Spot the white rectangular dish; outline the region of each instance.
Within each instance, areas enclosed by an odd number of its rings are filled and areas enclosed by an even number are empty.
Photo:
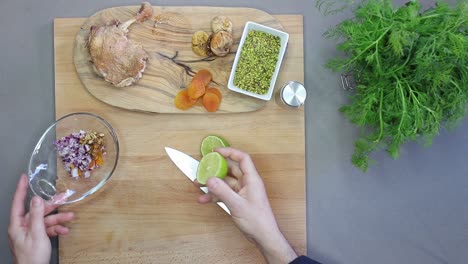
[[[289,38],[289,34],[285,32],[272,28],[259,24],[254,22],[248,21],[245,26],[243,32],[238,48],[233,64],[228,82],[228,89],[243,94],[263,100],[267,101],[271,99],[275,86],[276,81],[280,68],[286,49]],[[237,67],[242,51],[243,46],[248,33],[253,30],[262,31],[278,37],[280,38],[280,50],[278,56],[278,58],[273,75],[270,82],[270,85],[266,94],[259,94],[244,90],[234,85],[234,80]]]

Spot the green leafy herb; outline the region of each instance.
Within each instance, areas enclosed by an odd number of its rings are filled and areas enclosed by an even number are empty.
[[[352,72],[357,84],[355,92],[351,97],[351,102],[340,109],[351,122],[362,128],[361,136],[355,143],[355,152],[352,158],[353,164],[365,172],[369,167],[369,154],[378,149],[385,148],[393,158],[398,157],[400,146],[409,140],[424,140],[428,145],[441,128],[454,126],[467,113],[468,95],[468,1],[460,1],[456,7],[452,8],[446,3],[440,2],[434,7],[421,13],[419,1],[411,1],[399,8],[395,8],[390,0],[366,0],[354,10],[355,17],[344,21],[326,33],[328,37],[336,39],[339,43],[337,48],[347,54],[348,58],[334,58],[326,65],[333,70],[340,72]]]

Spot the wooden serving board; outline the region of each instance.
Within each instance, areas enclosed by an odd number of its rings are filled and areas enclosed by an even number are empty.
[[[302,109],[297,110],[285,109],[274,99],[263,108],[255,112],[224,115],[153,114],[130,111],[110,106],[92,96],[83,86],[73,64],[73,53],[74,39],[85,18],[57,18],[54,23],[55,77],[55,101],[57,118],[69,113],[81,111],[93,112],[104,118],[114,127],[120,141],[120,158],[115,173],[101,190],[79,203],[60,207],[60,211],[75,211],[76,218],[69,226],[72,233],[59,239],[59,263],[264,263],[263,258],[257,248],[244,237],[226,213],[214,204],[200,205],[195,201],[201,192],[191,184],[169,159],[164,150],[165,146],[173,147],[199,159],[199,143],[207,134],[219,134],[228,139],[232,146],[250,153],[265,184],[271,204],[281,229],[299,255],[306,253],[305,156],[304,113]],[[303,56],[303,21],[300,15],[280,15],[276,17],[290,35],[288,55],[290,59],[284,63],[288,79],[304,81]]]
[[[218,87],[223,94],[223,100],[217,113],[250,112],[264,107],[267,102],[227,90],[227,84],[238,44],[240,40],[245,23],[250,20],[278,29],[283,29],[279,21],[266,12],[257,9],[247,8],[201,7],[154,7],[154,18],[141,24],[135,22],[129,29],[129,38],[141,44],[150,56],[142,79],[137,83],[129,87],[118,88],[106,82],[99,76],[94,71],[86,45],[90,27],[94,25],[103,25],[116,19],[123,21],[133,18],[138,10],[138,5],[128,7],[116,7],[103,10],[88,18],[83,24],[77,34],[74,51],[74,62],[81,81],[91,94],[100,100],[114,106],[132,110],[160,113],[207,113],[201,103],[186,111],[179,110],[174,105],[174,98],[178,91],[188,86],[194,74],[201,69],[209,69],[213,75],[213,81],[211,86]],[[228,17],[233,21],[233,30],[234,44],[229,55],[225,57],[200,57],[193,53],[191,43],[193,33],[199,30],[203,30],[209,34],[211,33],[211,18],[221,14]],[[287,76],[287,71],[283,71],[277,86],[281,85],[281,78]],[[285,57],[293,64],[297,58]]]

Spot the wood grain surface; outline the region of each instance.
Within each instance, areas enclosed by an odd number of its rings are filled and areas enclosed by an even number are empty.
[[[88,38],[90,27],[94,25],[103,25],[117,19],[123,22],[134,17],[138,10],[138,5],[128,7],[116,7],[103,10],[88,18],[83,24],[77,34],[74,51],[74,62],[78,73],[81,80],[90,93],[100,100],[114,106],[132,110],[161,113],[207,113],[201,103],[185,111],[177,109],[174,105],[174,98],[178,91],[188,86],[194,74],[201,69],[209,69],[213,75],[213,81],[211,86],[218,87],[223,94],[223,100],[217,113],[250,112],[264,107],[267,102],[230,91],[227,87],[228,80],[237,48],[245,23],[250,20],[278,29],[283,29],[279,21],[266,12],[257,9],[247,8],[203,7],[154,7],[154,18],[143,23],[135,23],[129,27],[129,38],[142,44],[150,57],[142,79],[137,83],[131,86],[122,88],[115,87],[96,74],[90,61],[90,57],[85,43]],[[229,55],[225,57],[200,57],[192,52],[191,43],[193,33],[199,30],[211,33],[211,18],[221,14],[228,17],[233,21],[233,32],[234,44]],[[300,63],[292,57],[288,57],[289,62],[295,64]],[[288,71],[281,71],[284,78]],[[278,81],[276,88],[282,84]]]
[[[199,159],[199,143],[207,134],[219,134],[228,139],[232,146],[250,153],[265,183],[271,204],[281,229],[299,255],[306,253],[305,156],[304,114],[302,109],[284,109],[276,96],[262,109],[254,112],[219,115],[201,114],[197,115],[183,114],[155,114],[130,111],[108,105],[97,99],[83,87],[73,63],[73,49],[75,37],[85,18],[57,18],[54,22],[55,76],[55,101],[57,118],[69,113],[81,111],[93,112],[107,120],[114,128],[119,138],[121,152],[116,171],[109,181],[101,190],[79,203],[61,207],[60,211],[75,211],[76,218],[69,226],[72,233],[59,239],[59,263],[264,263],[263,258],[257,248],[244,237],[226,213],[214,204],[200,205],[195,201],[202,192],[194,187],[165,154],[164,147],[170,146]],[[275,16],[291,36],[286,59],[279,83],[289,80],[304,81],[303,54],[303,21],[300,15],[279,15]]]

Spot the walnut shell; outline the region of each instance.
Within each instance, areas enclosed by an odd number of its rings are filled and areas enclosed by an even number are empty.
[[[233,23],[232,22],[230,19],[224,16],[217,16],[213,18],[211,22],[211,26],[213,33],[216,33],[220,31],[226,31],[232,34]]]
[[[209,52],[209,47],[208,42],[209,36],[206,32],[202,31],[198,31],[193,34],[192,39],[192,49],[194,53],[200,56],[208,56]]]
[[[233,43],[233,38],[231,33],[222,30],[216,33],[213,33],[210,38],[210,48],[213,53],[218,56],[225,56],[228,54]]]

